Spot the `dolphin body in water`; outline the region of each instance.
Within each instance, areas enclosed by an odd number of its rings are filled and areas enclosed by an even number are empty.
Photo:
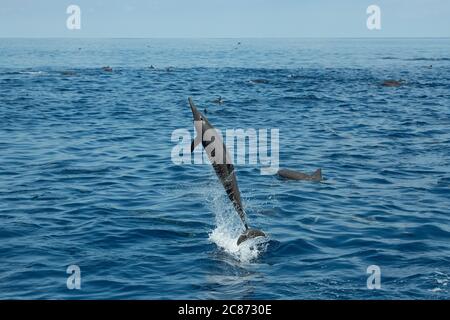
[[[313,174],[307,174],[287,169],[282,169],[278,170],[278,175],[284,178],[294,180],[302,180],[319,182],[323,180],[322,175],[321,169],[317,169]]]
[[[246,215],[244,211],[235,173],[234,167],[230,159],[230,156],[223,141],[215,128],[211,125],[206,117],[199,111],[190,97],[188,99],[192,112],[197,135],[191,143],[191,151],[192,153],[197,145],[202,144],[211,162],[214,169],[228,196],[239,216],[243,224],[245,229],[243,233],[237,240],[237,245],[249,239],[262,236],[263,238],[266,234],[259,230],[249,228],[246,219]]]

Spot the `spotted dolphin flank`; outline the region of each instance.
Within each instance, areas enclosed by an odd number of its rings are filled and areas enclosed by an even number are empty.
[[[244,231],[237,241],[238,245],[249,239],[257,237],[264,237],[265,233],[259,230],[249,228],[246,220],[246,214],[243,208],[240,192],[238,186],[234,167],[230,159],[230,156],[220,135],[203,114],[196,107],[191,97],[188,99],[192,112],[197,135],[191,143],[191,153],[201,143],[204,148],[213,167],[228,196],[239,216],[244,226]]]

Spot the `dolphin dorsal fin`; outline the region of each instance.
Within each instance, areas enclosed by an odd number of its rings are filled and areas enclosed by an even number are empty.
[[[317,169],[313,174],[312,177],[319,180],[322,180],[322,174],[321,169]]]

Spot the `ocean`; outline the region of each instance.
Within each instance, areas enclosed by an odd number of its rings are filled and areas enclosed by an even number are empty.
[[[68,39],[5,39],[0,39],[0,299],[450,299],[450,39]],[[269,237],[253,239],[238,247],[235,242],[242,226],[210,164],[174,163],[172,153],[177,142],[172,139],[174,130],[183,129],[195,134],[187,98],[191,96],[217,129],[279,129],[279,167],[310,173],[321,167],[325,181],[319,182],[283,180],[276,175],[262,175],[260,163],[236,165],[236,174],[250,225],[266,232]],[[69,266],[79,267],[80,288],[70,288]],[[385,80],[402,81],[396,88],[382,85]],[[211,103],[221,95],[224,104]],[[101,69],[110,65],[112,73]]]

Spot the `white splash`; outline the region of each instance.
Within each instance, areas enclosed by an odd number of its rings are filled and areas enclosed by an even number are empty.
[[[241,262],[248,263],[255,260],[266,250],[267,246],[267,238],[258,238],[250,239],[244,242],[237,246],[237,240],[240,234],[237,236],[233,236],[226,228],[220,227],[216,227],[210,234],[209,239],[213,242],[223,250],[229,254],[234,258]]]
[[[40,71],[22,71],[18,73],[20,74],[24,74],[28,75],[37,76],[48,74],[46,72]]]
[[[216,228],[210,233],[209,237],[210,241],[214,242],[216,245],[234,258],[241,262],[247,263],[253,261],[261,255],[267,248],[268,239],[261,237],[247,240],[239,245],[237,245],[237,240],[244,230],[243,224],[223,190],[223,188],[216,183],[214,186],[209,185],[207,193],[206,191],[208,205],[215,216]]]

